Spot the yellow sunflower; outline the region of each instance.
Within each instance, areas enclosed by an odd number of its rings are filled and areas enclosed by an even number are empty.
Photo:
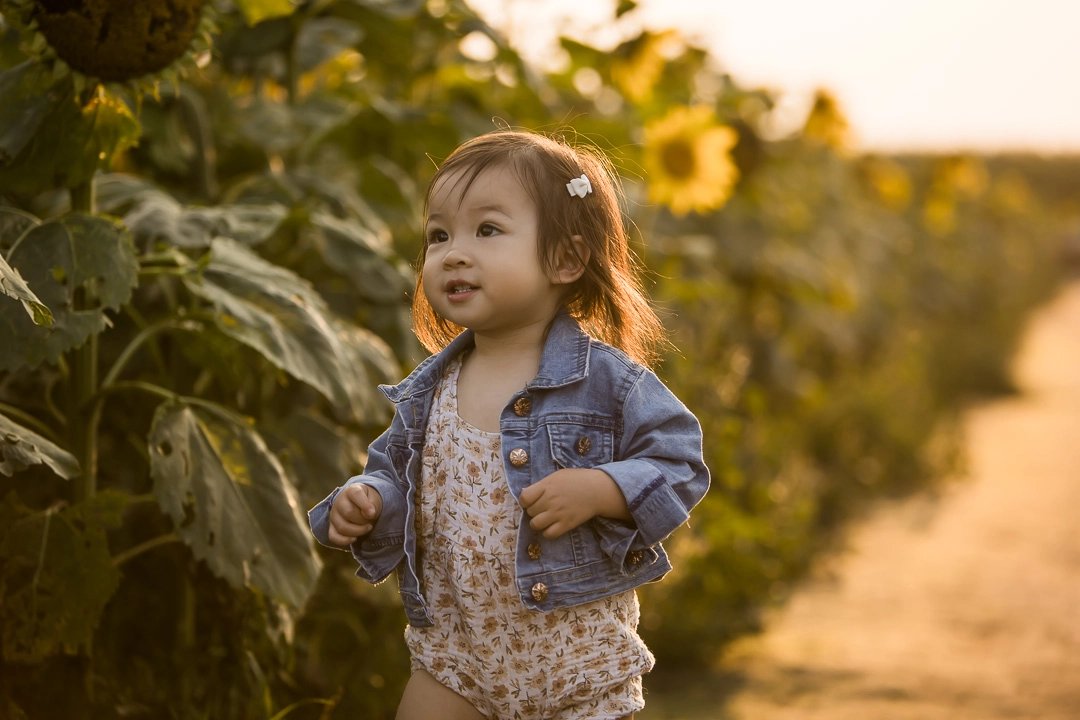
[[[708,106],[689,107],[683,106],[676,108],[664,117],[646,126],[644,133],[644,166],[648,176],[650,201],[665,204],[677,216],[684,216],[691,211],[704,213],[721,208],[730,196],[739,173],[729,154],[737,139],[737,134],[733,129],[719,124],[712,110]]]
[[[827,146],[837,152],[843,152],[851,145],[850,127],[840,108],[839,104],[834,96],[827,91],[819,89],[816,93],[813,105],[803,128],[803,137],[812,144]]]
[[[618,52],[611,66],[612,81],[631,101],[640,104],[648,100],[663,71],[667,54],[677,51],[682,42],[678,32],[669,30],[658,34],[645,32],[638,38],[623,46],[630,48],[623,58]]]

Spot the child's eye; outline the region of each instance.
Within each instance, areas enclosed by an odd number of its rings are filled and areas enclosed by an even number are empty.
[[[448,240],[448,235],[445,231],[436,229],[434,230],[430,230],[427,234],[426,240],[428,245],[444,242]]]
[[[501,232],[499,228],[489,223],[483,223],[478,229],[477,234],[482,237],[489,237],[500,233]]]

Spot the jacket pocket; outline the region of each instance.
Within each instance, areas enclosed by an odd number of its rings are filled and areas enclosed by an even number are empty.
[[[559,422],[548,425],[551,455],[557,468],[589,468],[612,462],[613,456],[614,435],[613,430],[598,424],[590,424],[579,422]]]

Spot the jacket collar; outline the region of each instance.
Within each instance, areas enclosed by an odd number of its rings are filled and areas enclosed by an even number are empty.
[[[530,389],[545,389],[561,387],[581,380],[588,376],[590,347],[590,338],[568,312],[562,310],[554,318],[546,339],[537,375],[526,387]],[[404,380],[395,386],[381,385],[380,389],[391,402],[398,403],[405,401],[416,395],[430,392],[442,376],[451,360],[474,346],[473,331],[465,330],[440,352],[427,358]]]

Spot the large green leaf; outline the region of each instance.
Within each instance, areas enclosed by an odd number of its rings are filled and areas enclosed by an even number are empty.
[[[59,101],[59,93],[50,87],[51,74],[44,64],[28,60],[0,73],[0,164],[6,164],[19,154],[35,135],[49,113]]]
[[[190,291],[214,304],[218,327],[229,336],[259,351],[274,365],[316,388],[339,407],[350,409],[355,418],[364,418],[364,408],[371,406],[374,388],[364,381],[363,370],[355,365],[355,351],[349,344],[352,340],[341,335],[325,302],[309,283],[289,270],[272,264],[241,244],[221,239],[213,242],[210,260],[202,270],[184,278]]]
[[[25,365],[36,366],[45,360],[55,363],[62,352],[80,345],[92,334],[102,331],[109,323],[105,309],[117,310],[128,301],[137,282],[138,265],[130,235],[119,223],[103,217],[72,213],[33,228],[21,238],[8,254],[10,265],[18,270],[41,303],[52,310],[56,322],[48,329],[34,324],[17,302],[0,297],[0,335],[11,340],[0,345],[0,370],[17,368]],[[76,309],[75,296],[80,290],[96,304]]]
[[[127,495],[106,489],[98,493],[89,502],[65,507],[55,506],[43,512],[35,512],[19,503],[14,493],[9,493],[0,504],[0,649],[5,660],[11,662],[37,662],[59,652],[73,653],[89,644],[104,608],[118,586],[120,575],[110,554],[105,532],[120,525]]]
[[[383,395],[374,389],[380,384],[394,382],[401,379],[401,367],[389,346],[376,334],[366,329],[333,317],[332,322],[345,352],[346,363],[349,372],[354,374],[361,387],[369,390],[362,395],[359,418],[368,423],[384,423],[389,421],[389,405]]]
[[[119,153],[137,144],[140,133],[139,123],[123,100],[103,90],[99,92],[84,106],[75,101],[69,76],[48,91],[60,93],[61,98],[49,106],[48,111],[29,140],[21,143],[18,155],[6,163],[0,163],[0,189],[30,196],[59,186],[71,188],[90,182],[98,169],[110,165]]]
[[[157,186],[150,180],[137,176],[124,173],[102,173],[96,176],[94,185],[96,200],[96,205],[99,212],[121,217],[139,200],[147,193],[159,192]]]
[[[345,478],[357,474],[363,467],[364,448],[359,436],[311,409],[295,409],[286,417],[274,423],[272,428],[264,431],[268,441],[277,452],[287,458],[289,467],[293,470],[301,497],[312,503],[324,498]]]
[[[81,474],[76,457],[43,437],[0,414],[0,474],[10,476],[33,465],[44,464],[64,479],[70,479]]]
[[[390,261],[385,243],[380,234],[354,220],[339,218],[325,211],[317,211],[310,216],[312,240],[323,256],[328,265],[350,279],[356,291],[367,300],[381,304],[390,304],[404,301],[410,288],[410,283],[405,271]]]
[[[46,327],[52,327],[54,320],[52,313],[36,296],[29,288],[17,270],[13,269],[0,255],[0,292],[21,302],[27,313],[35,324]]]
[[[149,181],[133,176],[117,173],[99,176],[96,186],[99,210],[120,216],[140,246],[149,246],[158,241],[186,248],[206,248],[216,237],[226,237],[248,245],[255,245],[264,242],[274,234],[288,215],[288,207],[274,202],[245,203],[211,206],[185,206]]]
[[[29,230],[40,224],[40,220],[30,214],[16,208],[0,206],[0,253],[11,247]]]
[[[204,560],[213,572],[237,587],[253,586],[272,597],[300,608],[310,595],[322,567],[294,490],[277,458],[269,452],[262,438],[250,425],[239,422],[226,411],[217,412],[177,402],[159,406],[149,436],[150,462],[155,494],[163,510],[175,521],[177,531],[199,559]]]
[[[288,215],[287,207],[275,204],[255,204],[203,207],[182,205],[164,191],[148,190],[142,194],[134,205],[122,218],[141,245],[161,240],[179,247],[192,248],[206,248],[216,237],[226,237],[245,244],[258,244],[271,237]]]

